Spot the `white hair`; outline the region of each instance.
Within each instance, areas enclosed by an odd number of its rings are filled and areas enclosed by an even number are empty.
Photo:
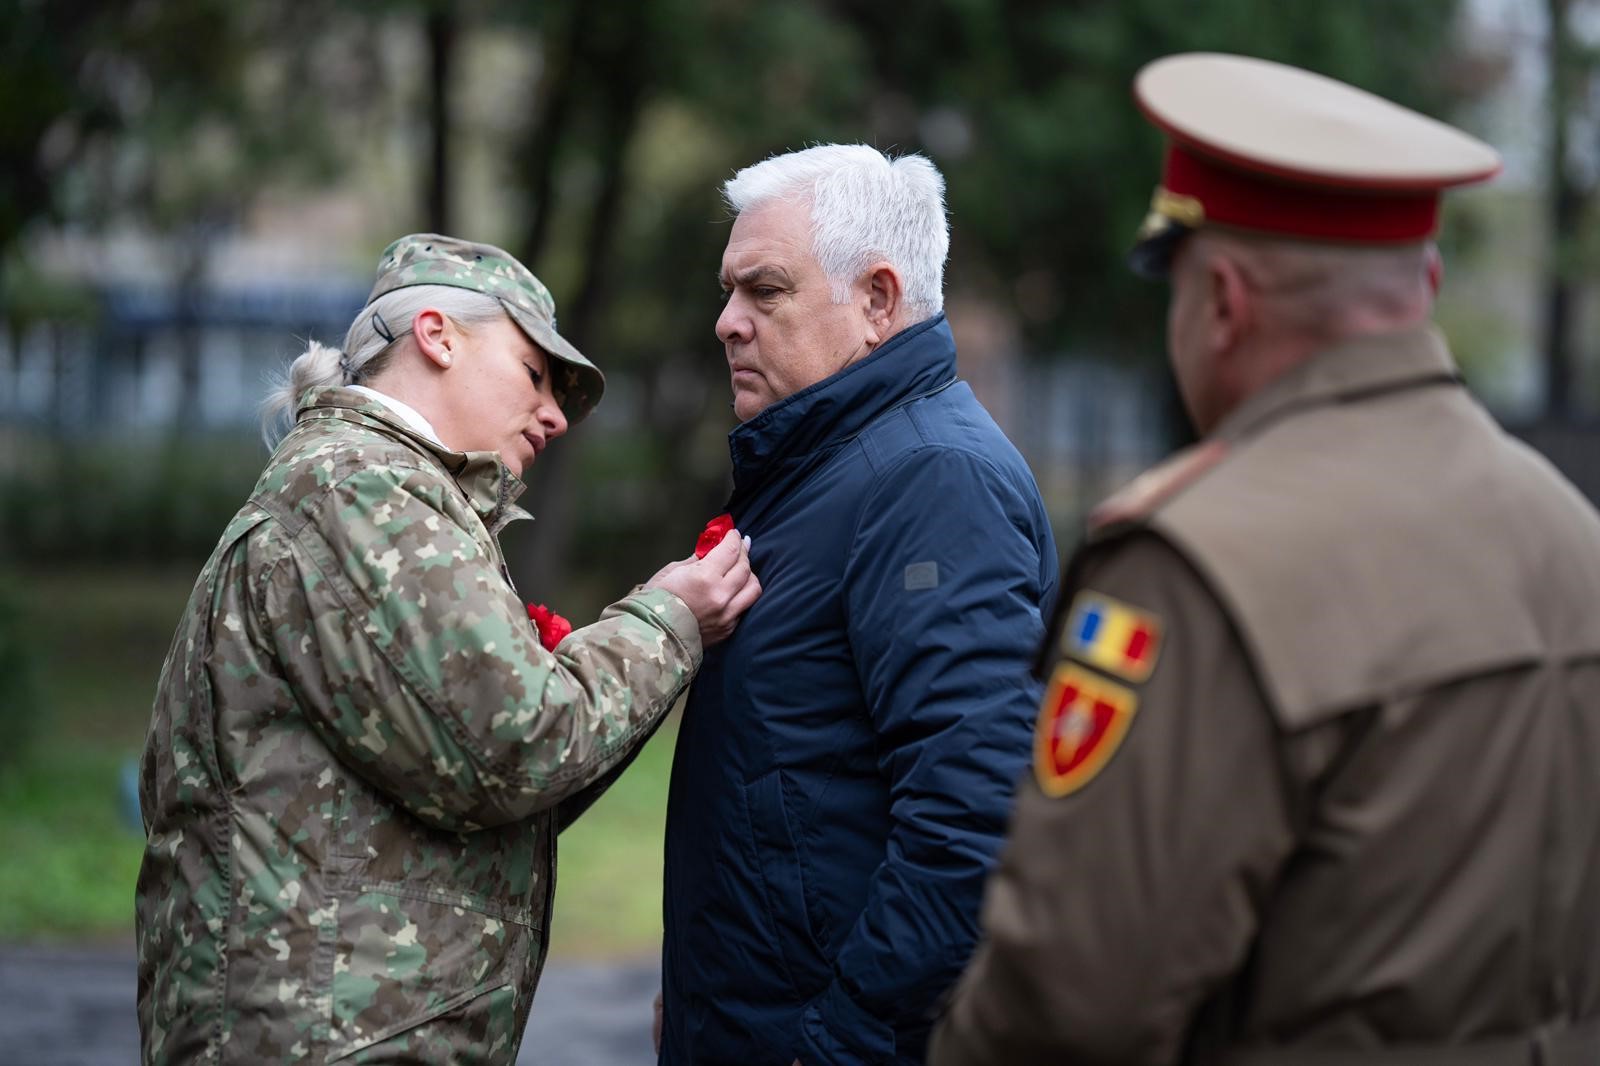
[[[943,307],[943,270],[949,247],[949,230],[944,201],[944,179],[935,165],[923,155],[910,154],[891,159],[871,146],[828,144],[775,156],[740,170],[723,185],[723,197],[736,214],[778,199],[810,203],[813,254],[831,281],[834,303],[847,303],[851,286],[874,261],[886,260],[900,273],[913,322],[937,314]]]
[[[389,291],[362,309],[349,327],[341,351],[312,340],[284,372],[273,375],[260,409],[264,437],[270,447],[292,417],[301,395],[309,388],[357,384],[380,373],[393,355],[395,342],[409,336],[413,317],[422,310],[436,309],[464,329],[492,321],[506,313],[496,298],[479,292],[449,285],[416,285]]]

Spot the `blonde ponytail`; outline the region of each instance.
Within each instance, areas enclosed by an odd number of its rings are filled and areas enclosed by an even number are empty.
[[[286,423],[292,420],[298,397],[309,388],[341,385],[345,383],[345,373],[342,366],[343,352],[312,340],[305,351],[294,359],[286,371],[274,375],[260,411],[264,439],[271,448],[287,429]]]

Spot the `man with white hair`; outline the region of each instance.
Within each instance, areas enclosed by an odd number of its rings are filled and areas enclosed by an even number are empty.
[[[752,540],[765,594],[727,644],[709,656],[683,718],[673,770],[666,839],[663,1063],[920,1063],[937,1001],[959,972],[974,942],[981,885],[1001,839],[1039,693],[1027,670],[1055,595],[1057,556],[1043,504],[1027,465],[957,375],[955,345],[941,305],[948,234],[940,172],[920,155],[890,159],[871,147],[826,145],[769,159],[739,172],[723,189],[736,216],[721,267],[726,303],[715,329],[726,350],[738,427],[729,435],[735,488],[727,509]]]

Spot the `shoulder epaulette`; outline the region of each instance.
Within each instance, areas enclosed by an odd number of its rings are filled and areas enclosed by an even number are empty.
[[[1141,474],[1126,486],[1093,508],[1088,519],[1088,530],[1092,534],[1117,525],[1139,522],[1155,511],[1160,505],[1197,479],[1223,459],[1228,450],[1227,442],[1215,438],[1187,448]]]

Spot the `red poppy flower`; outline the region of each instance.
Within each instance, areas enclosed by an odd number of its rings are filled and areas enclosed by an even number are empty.
[[[536,626],[542,645],[548,650],[553,652],[557,646],[573,629],[571,623],[564,617],[551,611],[543,604],[527,604],[528,616]]]
[[[696,542],[694,554],[698,558],[704,558],[706,554],[718,545],[730,530],[734,528],[734,521],[731,514],[724,513],[709,521]]]

